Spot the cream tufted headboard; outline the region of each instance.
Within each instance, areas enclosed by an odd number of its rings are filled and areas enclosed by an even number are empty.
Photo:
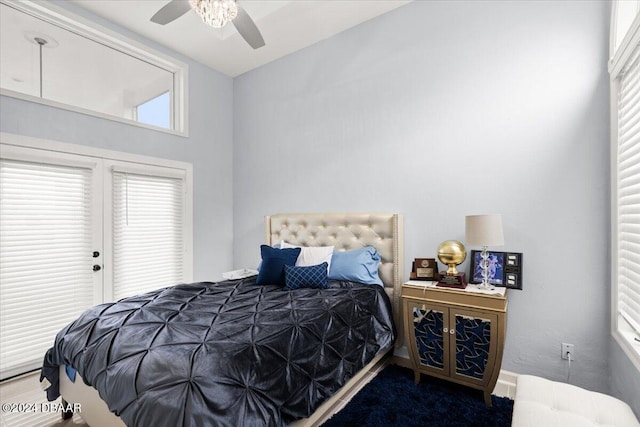
[[[402,343],[401,286],[403,282],[403,226],[402,215],[398,214],[372,213],[315,213],[303,214],[279,214],[265,217],[267,244],[271,245],[283,240],[289,243],[302,246],[334,246],[336,251],[352,250],[368,246],[374,246],[380,254],[382,259],[379,269],[379,275],[384,284],[386,291],[392,303],[393,315],[398,335],[397,343]]]

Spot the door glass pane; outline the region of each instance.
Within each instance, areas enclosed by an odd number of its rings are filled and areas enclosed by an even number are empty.
[[[440,311],[421,309],[414,306],[413,313],[413,319],[416,341],[420,362],[424,365],[440,369],[444,369],[444,339],[443,335],[444,321],[444,313]]]
[[[134,108],[161,94],[167,93],[167,101],[163,105],[171,102],[174,74],[164,69],[24,13],[1,3],[0,8],[0,84],[2,88],[121,118],[135,120]],[[164,120],[155,125],[165,128],[172,128],[171,120]],[[37,40],[47,42],[41,48]],[[165,117],[170,114],[166,110]]]
[[[184,272],[184,179],[156,176],[151,176],[120,172],[113,172],[113,296],[115,300],[183,282]]]
[[[457,315],[455,316],[456,346],[456,373],[478,379],[482,379],[488,359],[490,349],[491,327],[491,321],[484,319]]]
[[[0,164],[0,374],[3,378],[41,366],[45,351],[50,347],[57,332],[93,303],[91,184],[92,171],[88,169],[1,159]]]

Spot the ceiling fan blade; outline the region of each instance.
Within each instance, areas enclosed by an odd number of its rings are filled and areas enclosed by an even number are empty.
[[[236,18],[232,22],[239,33],[253,49],[257,49],[265,45],[265,42],[260,32],[252,19],[244,9],[238,5],[238,12]]]
[[[164,6],[154,14],[150,20],[155,23],[162,25],[167,24],[180,17],[190,10],[192,10],[188,0],[172,0]]]

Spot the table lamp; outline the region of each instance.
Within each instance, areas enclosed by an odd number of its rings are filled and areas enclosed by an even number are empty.
[[[504,245],[504,239],[501,214],[493,214],[491,215],[474,215],[466,216],[465,221],[465,232],[466,244],[469,246],[479,246],[482,248],[480,265],[482,269],[482,282],[478,287],[481,289],[493,289],[494,287],[489,282],[489,262],[487,250],[488,246],[500,246]],[[471,275],[473,278],[473,271]]]

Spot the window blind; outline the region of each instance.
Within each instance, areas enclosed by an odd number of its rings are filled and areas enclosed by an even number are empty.
[[[93,303],[91,208],[91,169],[1,159],[0,164],[0,377],[4,378],[40,366],[46,351],[52,344],[56,333]]]
[[[640,46],[636,46],[628,66],[620,79],[618,108],[617,186],[618,200],[617,212],[618,248],[618,313],[640,334]]]
[[[113,298],[116,300],[182,282],[184,275],[184,178],[146,175],[113,170]]]

